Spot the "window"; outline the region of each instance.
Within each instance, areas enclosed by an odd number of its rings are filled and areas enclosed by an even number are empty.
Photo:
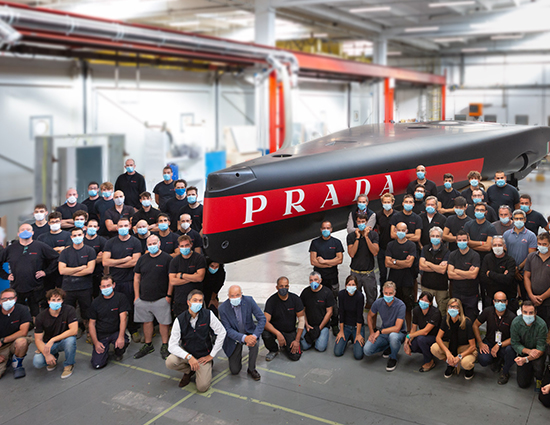
[[[460,115],[455,115],[454,119],[458,121],[465,121],[467,120],[467,116],[464,114],[458,114]]]
[[[496,123],[497,121],[497,116],[493,114],[486,114],[485,117],[485,122],[492,122]]]
[[[515,118],[515,124],[524,125],[528,125],[529,123],[529,119],[528,115],[516,115]]]

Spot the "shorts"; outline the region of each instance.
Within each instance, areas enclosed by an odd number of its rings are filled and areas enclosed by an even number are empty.
[[[134,304],[134,321],[138,323],[152,322],[155,318],[161,325],[169,325],[172,323],[171,312],[171,307],[169,303],[167,303],[165,298],[162,298],[156,301],[151,302],[142,300],[138,298]]]
[[[410,286],[404,287],[402,286],[397,288],[397,295],[396,293],[397,298],[401,300],[405,303],[406,309],[407,311],[411,311],[415,306],[416,301],[414,295],[414,286]]]
[[[92,301],[92,288],[88,289],[72,291],[66,291],[66,295],[64,301],[67,304],[72,306],[76,308],[77,303],[80,308],[80,312],[82,319],[87,320],[89,319],[89,311],[91,307]]]
[[[0,356],[4,357],[5,361],[0,363],[0,377],[2,376],[6,369],[11,356],[13,356],[15,352],[15,341],[3,344],[0,348]],[[33,341],[33,337],[21,337],[17,339],[22,338],[26,340],[28,347]]]

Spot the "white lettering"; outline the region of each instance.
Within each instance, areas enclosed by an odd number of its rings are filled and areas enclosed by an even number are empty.
[[[328,193],[325,200],[320,208],[324,208],[325,205],[328,200],[332,201],[332,206],[339,205],[339,202],[337,194],[333,184],[327,184],[328,189]]]
[[[394,190],[393,188],[393,184],[392,180],[391,175],[386,175],[386,183],[382,191],[379,196],[380,196],[384,193],[389,193],[393,194]]]
[[[245,196],[246,206],[245,220],[243,224],[252,223],[253,221],[252,217],[253,213],[262,211],[266,208],[267,204],[267,198],[263,195],[258,195],[254,196],[246,197]],[[258,209],[254,209],[254,202],[255,198],[260,200],[260,205]]]
[[[357,199],[359,195],[364,194],[368,195],[370,191],[371,187],[370,182],[366,179],[359,179],[361,180],[356,180],[356,192],[354,200],[353,198],[354,203]],[[362,190],[363,184],[364,182],[365,186],[365,190]]]
[[[292,214],[292,207],[298,212],[304,212],[305,210],[300,204],[304,201],[305,197],[305,192],[301,189],[297,189],[295,190],[285,191],[286,195],[286,208],[284,216]],[[299,198],[297,202],[293,202],[292,198],[294,193],[299,193]]]

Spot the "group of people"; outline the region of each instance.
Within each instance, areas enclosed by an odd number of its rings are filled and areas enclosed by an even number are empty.
[[[236,285],[229,288],[227,301],[219,305],[217,296],[225,280],[224,266],[202,255],[202,209],[196,187],[187,187],[185,180],[173,180],[172,168],[164,167],[163,180],[153,189],[157,210],[131,158],[115,184],[90,182],[87,199],[79,204],[76,190],[67,190],[65,203],[49,214],[46,205],[35,206],[34,223],[20,226],[18,239],[0,252],[0,263],[8,262],[10,273],[0,272],[12,285],[1,294],[0,337],[0,375],[5,372],[9,357],[15,378],[26,376],[22,361],[32,340],[28,336],[32,325],[37,349],[32,365],[54,370],[61,350],[66,354],[62,379],[73,374],[77,337],[85,332],[93,348],[91,363],[95,369],[107,365],[110,344],[114,346],[114,358],[120,361],[132,338],[136,343],[143,339],[138,329],[141,323],[144,343],[134,356],[137,360],[153,352],[153,328],[157,321],[162,342],[160,353],[168,368],[183,372],[182,387],[195,375],[198,392],[208,390],[212,377],[212,360],[222,348],[228,357],[231,373],[239,374],[244,346],[249,347],[248,373],[253,380],[261,379],[256,367],[260,336],[268,352],[265,360],[272,361],[281,350],[295,362],[310,348],[326,351],[332,328],[335,356],[343,356],[350,342],[356,360],[379,353],[388,358],[386,370],[394,371],[402,345],[406,354],[421,353],[424,359],[419,372],[430,372],[437,360],[446,361],[445,378],[464,370],[465,379],[473,378],[475,361],[499,373],[498,384],[507,384],[512,366],[516,363],[518,385],[524,389],[534,383],[544,405],[550,407],[550,372],[546,364],[550,319],[550,238],[546,219],[531,208],[531,198],[507,183],[504,172],[495,172],[495,184],[484,191],[479,171],[468,173],[469,187],[460,192],[453,188],[453,175],[444,174],[444,189],[438,193],[436,184],[427,179],[425,166],[417,166],[417,178],[409,184],[399,212],[391,192],[381,195],[381,211],[371,211],[367,194],[359,195],[348,218],[346,243],[351,262],[344,289],[340,290],[337,266],[343,262],[344,245],[332,235],[332,223],[321,222],[320,236],[311,242],[309,286],[298,296],[290,291],[287,277],[277,279],[276,293],[267,300],[264,311]],[[365,327],[363,310],[368,309]]]

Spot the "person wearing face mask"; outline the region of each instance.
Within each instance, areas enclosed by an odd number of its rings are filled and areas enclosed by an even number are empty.
[[[37,239],[43,234],[47,234],[50,230],[49,225],[47,221],[48,213],[47,206],[44,204],[37,204],[34,209],[34,213],[33,214],[35,221],[32,225],[32,229],[35,237]]]
[[[146,220],[139,220],[134,228],[135,230],[134,236],[140,241],[141,245],[141,255],[145,254],[147,251],[147,238],[153,234],[148,230],[148,225]]]
[[[424,186],[424,185],[419,184],[415,186],[415,190],[413,194],[414,198],[414,203],[413,210],[412,210],[415,214],[420,215],[425,209],[426,190]]]
[[[33,234],[31,225],[24,224],[19,227],[18,240],[11,244],[1,253],[0,264],[7,262],[11,273],[8,274],[3,267],[0,267],[0,277],[9,281],[10,287],[17,291],[17,303],[27,305],[33,318],[39,314],[40,308],[40,303],[43,299],[44,295],[44,277],[57,272],[59,254],[49,246],[42,242],[33,240]]]
[[[450,216],[447,220],[445,224],[442,240],[449,243],[449,249],[451,252],[457,249],[456,236],[459,231],[463,230],[465,225],[472,220],[465,214],[466,206],[467,206],[465,198],[461,196],[455,198],[454,205],[454,210],[455,214]]]
[[[188,204],[180,208],[178,213],[181,218],[181,214],[189,214],[192,221],[191,225],[192,229],[201,234],[203,225],[203,205],[199,203],[198,196],[198,188],[193,186],[187,187],[187,198]]]
[[[480,261],[479,254],[468,246],[469,236],[465,231],[462,230],[457,233],[457,241],[458,249],[450,253],[447,271],[451,286],[451,296],[460,300],[467,317],[473,322],[479,313],[478,307],[479,293],[479,275]]]
[[[321,236],[312,240],[309,248],[310,258],[310,263],[313,267],[313,271],[317,272],[321,275],[323,286],[327,286],[331,290],[336,301],[338,296],[339,289],[338,272],[338,265],[343,262],[343,254],[344,250],[341,241],[331,235],[333,229],[330,221],[325,220],[321,224]],[[330,324],[334,335],[338,334],[338,310],[336,304]]]
[[[478,188],[473,190],[472,195],[472,199],[473,203],[468,206],[466,210],[466,215],[474,220],[476,219],[475,212],[475,207],[480,203],[485,203],[486,207],[486,212],[485,217],[487,221],[491,223],[498,220],[498,216],[495,210],[485,202],[484,196],[482,190]]]
[[[467,381],[474,377],[474,368],[477,355],[475,335],[473,329],[472,322],[464,313],[462,304],[460,300],[456,298],[450,298],[448,305],[447,315],[443,321],[436,337],[436,342],[431,347],[431,351],[434,356],[440,360],[446,360],[447,367],[444,373],[444,378],[451,378],[454,372],[458,375],[460,366],[464,369],[464,376]]]
[[[437,198],[434,196],[428,196],[425,201],[425,211],[420,212],[420,216],[422,220],[422,227],[420,243],[421,247],[426,245],[430,245],[430,230],[434,227],[438,227],[442,229],[445,227],[446,220],[447,220],[445,216],[437,212]]]
[[[196,387],[198,392],[206,392],[211,385],[213,360],[221,349],[227,333],[224,327],[211,311],[203,308],[204,295],[198,290],[192,290],[187,297],[188,308],[179,315],[174,321],[169,341],[169,350],[170,354],[164,363],[168,369],[185,373],[178,385],[184,387],[189,384],[192,371],[196,373]],[[215,343],[212,343],[212,333],[216,334]]]
[[[170,216],[171,230],[174,232],[178,231],[178,225],[180,217],[179,211],[184,207],[188,205],[187,194],[186,187],[187,189],[187,183],[184,179],[179,179],[174,182],[175,192],[175,196],[166,202],[162,211]]]
[[[492,208],[496,209],[502,205],[507,205],[512,209],[519,209],[519,193],[517,189],[511,185],[507,183],[505,173],[502,171],[496,171],[494,176],[495,184],[487,189],[487,195],[488,203]]]
[[[346,278],[345,289],[340,291],[338,300],[339,304],[339,332],[336,337],[334,348],[334,355],[338,357],[343,356],[349,342],[351,341],[353,345],[353,352],[355,360],[360,360],[364,357],[363,348],[365,344],[365,334],[363,314],[364,297],[360,291],[357,291],[357,279],[351,275]]]
[[[318,352],[324,352],[327,348],[329,336],[329,322],[331,318],[335,301],[331,290],[321,284],[322,280],[320,273],[314,271],[309,274],[309,286],[305,288],[300,295],[303,304],[305,309],[305,326],[301,341],[301,347],[303,351],[307,351],[313,346]]]
[[[356,224],[358,215],[362,215],[367,217],[367,227],[374,229],[376,222],[376,214],[371,210],[368,207],[369,200],[367,194],[360,194],[357,198],[356,204],[353,209],[349,214],[346,228],[348,234],[355,232],[357,228]]]
[[[107,240],[103,237],[98,235],[99,223],[97,219],[89,219],[88,221],[84,239],[84,244],[94,249],[96,256],[96,265],[92,277],[92,297],[95,298],[101,293],[99,289],[101,278],[103,274],[103,253]]]
[[[546,322],[546,326],[550,327],[550,266],[550,254],[549,250],[550,244],[550,235],[546,232],[538,235],[537,240],[537,252],[529,254],[525,263],[525,288],[528,298],[537,308],[537,315]]]
[[[23,361],[27,353],[29,345],[32,341],[28,334],[32,320],[29,310],[27,307],[17,303],[17,293],[13,288],[4,289],[0,294],[1,311],[0,314],[0,378],[5,374],[9,359],[11,360],[13,375],[15,379],[26,377],[26,372],[23,366]]]
[[[124,294],[128,300],[134,300],[134,268],[141,255],[141,244],[138,239],[130,235],[130,221],[126,218],[121,218],[117,224],[117,228],[118,236],[110,239],[106,242],[103,254],[103,265],[109,268],[109,272],[116,284],[115,290]],[[132,336],[133,342],[139,342],[141,337],[138,331],[139,327],[133,320],[133,309],[130,307],[128,321],[128,329]]]
[[[480,271],[480,281],[484,287],[486,292],[486,297],[485,306],[492,306],[495,293],[501,291],[505,293],[508,301],[508,306],[511,311],[516,312],[519,306],[517,298],[518,298],[517,284],[515,277],[516,264],[513,258],[505,251],[506,247],[506,243],[502,236],[494,236],[493,242],[492,252],[485,256]]]
[[[193,289],[201,290],[203,281],[206,273],[206,261],[203,255],[193,251],[193,243],[191,239],[188,235],[183,235],[178,238],[178,249],[179,255],[173,258],[170,264],[169,271],[169,280],[168,297],[173,298],[173,310],[174,316],[178,316],[184,312],[187,308],[187,296]]]
[[[158,217],[157,222],[158,232],[153,232],[159,237],[161,244],[161,250],[165,252],[173,257],[177,257],[180,253],[175,251],[178,245],[177,242],[179,235],[175,233],[170,230],[170,219],[169,215],[164,213],[160,213]]]
[[[109,232],[109,236],[113,238],[117,236],[117,230],[118,232],[117,223],[122,219],[126,219],[130,221],[136,211],[134,207],[129,205],[125,205],[125,194],[121,191],[117,190],[114,194],[114,201],[115,205],[110,209],[105,212],[105,226]]]
[[[492,242],[493,238],[496,234],[496,231],[486,218],[487,206],[485,203],[481,202],[475,205],[475,220],[470,221],[464,226],[464,230],[469,236],[468,246],[479,254],[481,263],[486,255],[490,253],[492,248]],[[485,289],[483,281],[481,287],[482,304],[485,306]]]
[[[385,253],[388,243],[392,240],[391,235],[391,224],[390,222],[392,218],[396,213],[393,207],[395,199],[393,195],[389,193],[386,193],[381,196],[380,200],[382,205],[382,209],[376,213],[376,230],[379,235],[379,251],[377,256],[377,260],[379,271],[379,293],[381,294],[383,285],[387,279],[388,272],[385,266]]]
[[[105,237],[109,237],[109,232],[105,225],[105,218],[106,212],[115,206],[113,197],[114,189],[112,182],[103,182],[100,187],[100,198],[96,202],[94,207],[94,211],[96,215],[99,219],[99,230],[98,235]]]
[[[526,194],[522,194],[520,197],[520,209],[525,212],[526,216],[526,222],[525,227],[536,235],[538,234],[540,229],[544,230],[549,233],[550,227],[548,222],[544,216],[539,212],[532,209],[532,200],[530,195]]]
[[[172,322],[171,311],[171,298],[167,296],[169,284],[169,269],[172,257],[160,249],[160,240],[157,235],[152,235],[147,238],[147,252],[139,258],[134,269],[134,290],[135,296],[133,300],[134,306],[134,320],[138,323],[143,323],[144,345],[134,356],[136,360],[155,351],[152,341],[154,326],[153,320],[157,320],[162,341],[160,353],[165,361],[169,354],[168,350],[169,328]]]
[[[132,226],[136,226],[141,219],[146,221],[148,230],[153,232],[158,230],[157,224],[158,218],[160,211],[152,207],[151,194],[148,192],[144,192],[140,194],[141,208],[133,215],[131,220]],[[134,229],[134,234],[136,231]]]
[[[173,171],[171,167],[167,165],[163,169],[163,180],[154,187],[153,192],[155,195],[155,201],[161,211],[164,211],[165,205],[167,201],[175,197],[175,191],[173,178]]]
[[[78,329],[78,322],[75,308],[64,303],[65,292],[58,287],[47,292],[46,297],[49,308],[43,311],[36,317],[35,324],[35,343],[37,350],[33,359],[33,366],[38,369],[46,367],[48,372],[52,371],[56,368],[60,352],[65,352],[64,369],[60,378],[65,379],[71,376],[74,370],[76,350],[76,337]]]
[[[64,301],[66,305],[72,306],[76,308],[77,302],[79,306],[83,322],[83,327],[86,331],[88,327],[88,311],[92,302],[92,289],[93,283],[92,276],[95,269],[96,259],[96,254],[94,249],[84,244],[84,231],[80,228],[72,228],[71,233],[72,246],[66,249],[60,254],[59,261],[59,273],[63,277],[62,284],[62,288],[66,293]]]
[[[179,225],[179,229],[177,233],[179,235],[186,235],[190,237],[192,241],[194,251],[198,253],[202,253],[203,244],[203,240],[200,234],[192,228],[192,219],[190,214],[185,213],[180,216],[180,220],[178,221]]]
[[[232,285],[228,291],[228,299],[223,303],[219,307],[220,320],[226,331],[226,335],[223,345],[224,352],[228,358],[231,374],[236,375],[240,373],[242,366],[242,357],[243,347],[247,345],[249,354],[247,374],[253,379],[257,381],[262,378],[256,369],[256,362],[259,350],[259,341],[266,324],[266,319],[264,314],[251,296],[243,296],[241,287],[237,285]],[[257,323],[254,323],[254,317]]]
[[[476,171],[470,171],[467,176],[469,183],[469,187],[461,192],[461,196],[465,198],[468,205],[473,204],[472,196],[473,190],[478,189],[478,188],[482,190],[484,198],[486,198],[486,194],[481,184],[482,177],[480,172]]]
[[[140,199],[140,194],[146,191],[146,183],[144,177],[136,171],[136,165],[134,159],[127,159],[125,162],[125,172],[118,177],[115,183],[115,191],[123,191],[127,198],[126,204],[137,209],[141,208]]]
[[[207,267],[203,284],[203,291],[205,298],[206,307],[213,311],[218,317],[219,300],[218,295],[225,282],[226,276],[226,272],[223,264],[214,261],[210,258],[206,257]]]
[[[81,203],[78,203],[78,194],[75,188],[69,188],[66,193],[66,203],[59,206],[56,209],[57,212],[61,213],[62,218],[61,223],[61,228],[65,229],[69,229],[74,227],[73,214],[78,211],[83,211],[88,212],[87,206]]]
[[[537,309],[529,299],[523,302],[521,309],[521,315],[514,319],[511,326],[511,345],[516,355],[514,360],[517,366],[517,383],[520,388],[529,388],[535,377],[535,392],[540,393],[545,366],[546,351],[546,340],[548,328],[544,320],[537,315]]]
[[[100,219],[95,212],[95,205],[100,198],[99,184],[94,181],[88,184],[88,197],[81,203],[87,207],[87,211],[89,214],[89,218]]]
[[[395,283],[391,281],[387,281],[383,287],[383,298],[379,298],[373,305],[367,316],[367,322],[369,329],[369,337],[363,348],[364,356],[370,356],[383,351],[383,357],[388,359],[386,371],[393,371],[397,365],[397,355],[405,339],[407,331],[405,320],[406,308],[405,303],[396,297],[397,292]],[[377,328],[377,314],[380,316],[381,326]]]
[[[91,362],[93,369],[99,369],[106,366],[109,358],[109,349],[112,343],[114,347],[114,359],[118,361],[122,360],[124,354],[129,344],[129,338],[125,335],[128,319],[128,313],[130,309],[130,305],[129,301],[125,295],[114,291],[115,283],[110,275],[104,275],[101,280],[100,287],[101,295],[96,298],[93,302],[90,309],[90,333],[93,347]]]
[[[497,235],[503,235],[507,230],[511,230],[514,226],[512,218],[512,209],[506,205],[501,205],[498,210],[499,220],[492,223],[495,228]]]
[[[454,176],[449,173],[445,173],[443,177],[444,183],[444,189],[437,194],[437,198],[439,202],[438,212],[448,217],[455,214],[454,209],[454,200],[461,194],[457,190],[453,188]]]
[[[436,364],[433,355],[430,350],[431,346],[436,342],[436,337],[440,327],[442,317],[440,311],[432,305],[433,301],[433,295],[428,292],[424,291],[419,295],[418,306],[413,309],[413,316],[411,329],[405,340],[404,347],[405,353],[410,356],[413,353],[423,353],[424,364],[420,367],[419,372],[427,372],[434,368]]]
[[[293,361],[298,361],[301,357],[302,352],[300,345],[301,337],[305,327],[305,315],[304,306],[299,296],[289,291],[289,279],[281,275],[277,280],[276,288],[277,292],[270,297],[266,302],[264,312],[266,319],[265,328],[262,334],[265,346],[269,351],[266,357],[266,361],[271,361],[277,356],[279,349],[283,350],[289,359]]]
[[[402,203],[403,211],[395,213],[390,221],[391,227],[391,239],[398,239],[396,231],[396,225],[401,222],[405,223],[407,227],[406,234],[406,239],[415,243],[415,244],[420,241],[422,229],[422,220],[419,215],[413,212],[414,204],[414,197],[411,195],[405,195]]]
[[[88,220],[88,213],[82,210],[81,210],[74,212],[73,217],[74,227],[77,228],[81,229],[85,232],[86,228],[86,224]]]
[[[422,165],[418,165],[416,168],[416,179],[411,181],[407,186],[406,193],[413,195],[415,191],[415,187],[420,184],[424,186],[426,194],[434,196],[437,196],[437,185],[433,181],[426,179],[426,168]]]
[[[509,379],[509,372],[514,363],[514,359],[516,355],[511,345],[511,324],[516,317],[516,313],[507,308],[507,298],[504,292],[499,291],[494,294],[493,305],[486,307],[475,321],[473,325],[473,330],[478,344],[479,352],[478,362],[483,368],[491,364],[491,369],[496,372],[500,372],[498,380],[498,385],[505,385]],[[479,328],[484,323],[486,323],[486,336],[482,340]]]

